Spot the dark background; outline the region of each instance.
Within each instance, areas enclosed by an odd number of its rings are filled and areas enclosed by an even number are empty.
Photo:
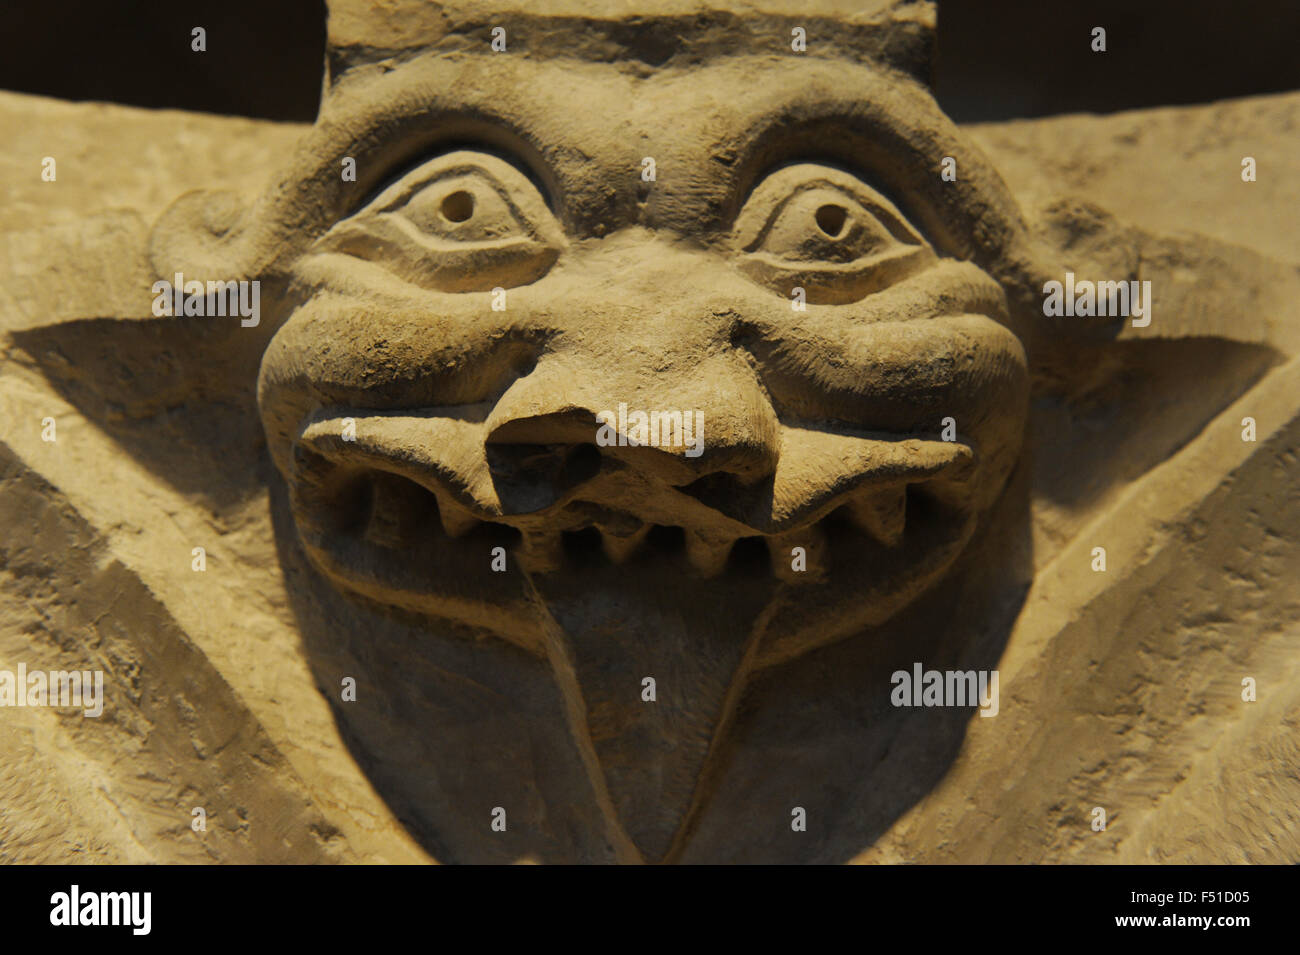
[[[1300,88],[1300,3],[1295,0],[1086,0],[940,0],[936,86],[940,104],[957,121],[993,120],[1080,111],[1106,112],[1157,105],[1192,103]],[[78,100],[95,99],[149,107],[168,107],[274,119],[312,121],[319,102],[325,36],[323,0],[4,0],[0,15],[0,88]],[[201,56],[190,52],[190,29],[196,25],[207,29],[207,52]],[[1106,27],[1108,52],[1098,55],[1090,50],[1092,27]]]

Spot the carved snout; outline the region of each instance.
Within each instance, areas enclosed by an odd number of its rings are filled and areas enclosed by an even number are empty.
[[[692,374],[672,377],[642,375],[637,368],[582,368],[561,360],[543,361],[528,375],[518,380],[498,401],[486,423],[486,457],[505,513],[526,513],[544,508],[565,497],[603,504],[612,491],[620,507],[628,507],[627,495],[599,478],[617,474],[622,482],[631,478],[644,500],[633,512],[651,511],[661,517],[674,515],[672,501],[681,496],[673,490],[712,475],[725,475],[739,488],[758,486],[775,473],[779,454],[779,425],[776,415],[749,367],[737,361],[720,360],[701,362]]]

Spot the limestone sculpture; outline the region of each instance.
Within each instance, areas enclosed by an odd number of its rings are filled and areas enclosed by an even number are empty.
[[[1205,843],[1156,809],[1216,788],[1208,741],[1224,731],[1263,746],[1300,705],[1281,677],[1300,664],[1294,610],[1297,284],[1294,256],[1201,235],[1165,238],[1122,222],[1060,181],[1035,208],[1021,205],[976,140],[944,117],[927,88],[935,11],[923,2],[710,5],[684,2],[519,5],[332,0],[327,83],[319,116],[259,193],[238,180],[177,198],[148,230],[147,252],[122,293],[121,322],[32,321],[19,285],[10,323],[12,382],[123,410],[102,428],[184,488],[183,448],[205,442],[217,464],[188,485],[226,541],[202,576],[227,579],[225,631],[267,606],[259,638],[238,651],[143,613],[148,659],[114,650],[109,668],[134,659],[140,683],[175,678],[191,664],[156,647],[185,646],[247,697],[328,700],[334,722],[297,736],[295,718],[264,702],[234,746],[278,750],[288,762],[252,789],[227,781],[203,851],[215,858],[489,861],[1034,861],[1101,858],[1300,859],[1296,824],[1261,821],[1295,791],[1295,739],[1263,760],[1274,796],[1222,800],[1229,822]],[[34,462],[35,442],[7,464],[18,534],[39,541],[31,498],[57,498],[61,465]],[[932,706],[919,687],[926,672],[981,674],[964,706]],[[188,815],[181,836],[140,839],[163,859],[192,855]],[[204,725],[218,692],[186,693],[186,724]],[[198,806],[217,798],[193,780],[167,798]],[[146,584],[168,609],[190,599],[181,584]],[[239,835],[248,812],[293,838]],[[294,778],[311,810],[289,810],[277,775]],[[210,431],[178,437],[153,428],[177,415]],[[266,665],[286,683],[257,685],[260,654],[301,662]],[[1255,674],[1270,696],[1246,703],[1241,679]],[[1022,195],[1054,173],[1017,171]],[[181,757],[167,757],[165,778],[189,779]],[[109,691],[110,712],[144,705]],[[1094,807],[1108,808],[1110,828],[1090,827]],[[1044,305],[1053,281],[1070,310]],[[329,779],[351,779],[330,804]],[[1183,668],[1168,685],[1150,669]],[[167,511],[150,497],[134,513]]]

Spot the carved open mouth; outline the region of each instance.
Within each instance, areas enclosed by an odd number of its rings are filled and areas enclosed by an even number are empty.
[[[648,478],[627,462],[602,457],[594,446],[512,448],[515,459],[548,463],[543,485],[523,489],[491,468],[492,449],[479,442],[476,462],[456,458],[444,445],[411,442],[405,428],[431,419],[392,414],[366,417],[354,412],[358,432],[347,438],[338,416],[319,418],[304,428],[295,447],[294,503],[302,539],[317,564],[340,583],[382,601],[438,614],[441,598],[509,591],[509,581],[523,574],[672,574],[703,578],[740,576],[794,585],[897,577],[963,545],[973,522],[968,489],[975,471],[974,450],[966,444],[918,439],[828,438],[855,442],[862,459],[830,480],[778,473],[750,484],[720,471],[674,486]],[[797,445],[802,438],[792,431],[787,443],[798,450],[787,467],[819,467],[816,455]],[[839,461],[846,452],[837,444],[827,454]],[[802,486],[817,486],[818,493],[797,493]]]
[[[705,532],[675,524],[651,523],[625,511],[614,511],[594,502],[578,500],[541,519],[507,521],[478,519],[454,504],[439,504],[439,494],[405,476],[381,470],[341,471],[326,496],[316,496],[321,512],[317,528],[330,536],[345,537],[383,549],[417,551],[437,542],[466,549],[502,546],[515,555],[527,572],[539,573],[604,564],[620,565],[679,558],[706,578],[730,570],[750,574],[771,564],[778,576],[800,580],[779,570],[794,547],[820,544],[827,535],[861,534],[864,543],[888,549],[899,546],[909,525],[926,522],[945,505],[926,484],[896,484],[855,495],[819,519],[779,534],[731,535]]]

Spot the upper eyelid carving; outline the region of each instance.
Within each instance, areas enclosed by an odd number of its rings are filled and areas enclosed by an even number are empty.
[[[845,304],[886,288],[934,262],[935,251],[888,200],[856,177],[829,167],[813,164],[797,164],[780,169],[763,179],[750,195],[737,217],[730,236],[737,267],[751,279],[785,296],[795,288],[802,288],[810,304]]]
[[[854,174],[819,163],[797,163],[782,166],[760,179],[743,202],[732,228],[733,239],[742,243],[745,250],[766,236],[783,210],[803,194],[816,189],[832,190],[859,204],[879,222],[895,240],[912,245],[928,245],[925,239],[890,201]]]
[[[542,218],[542,212],[553,218],[554,213],[546,195],[536,181],[512,163],[489,152],[467,149],[457,149],[431,158],[390,179],[385,186],[339,220],[344,221],[364,213],[390,212],[432,184],[459,175],[477,176],[492,184],[505,200],[530,219]]]
[[[380,265],[411,284],[438,291],[463,292],[527,284],[544,275],[566,243],[563,232],[534,184],[510,164],[489,154],[461,150],[431,159],[394,182],[362,208],[336,224],[316,242],[316,251],[341,253]]]
[[[443,173],[415,184],[385,204],[364,211],[363,215],[377,217],[393,217],[403,225],[410,226],[413,235],[442,236],[458,244],[490,244],[521,238],[544,241],[535,220],[537,213],[526,210],[508,188],[480,169],[472,167],[450,168]]]
[[[776,203],[769,211],[766,220],[755,236],[745,247],[745,251],[753,251],[760,247],[786,211],[810,194],[829,193],[823,206],[817,210],[816,223],[830,237],[837,237],[854,205],[865,212],[895,240],[910,245],[922,244],[920,237],[903,223],[893,212],[866,196],[851,193],[840,186],[824,179],[814,179],[796,187],[795,191]],[[824,221],[821,215],[829,206],[839,213],[838,222],[829,216]]]

